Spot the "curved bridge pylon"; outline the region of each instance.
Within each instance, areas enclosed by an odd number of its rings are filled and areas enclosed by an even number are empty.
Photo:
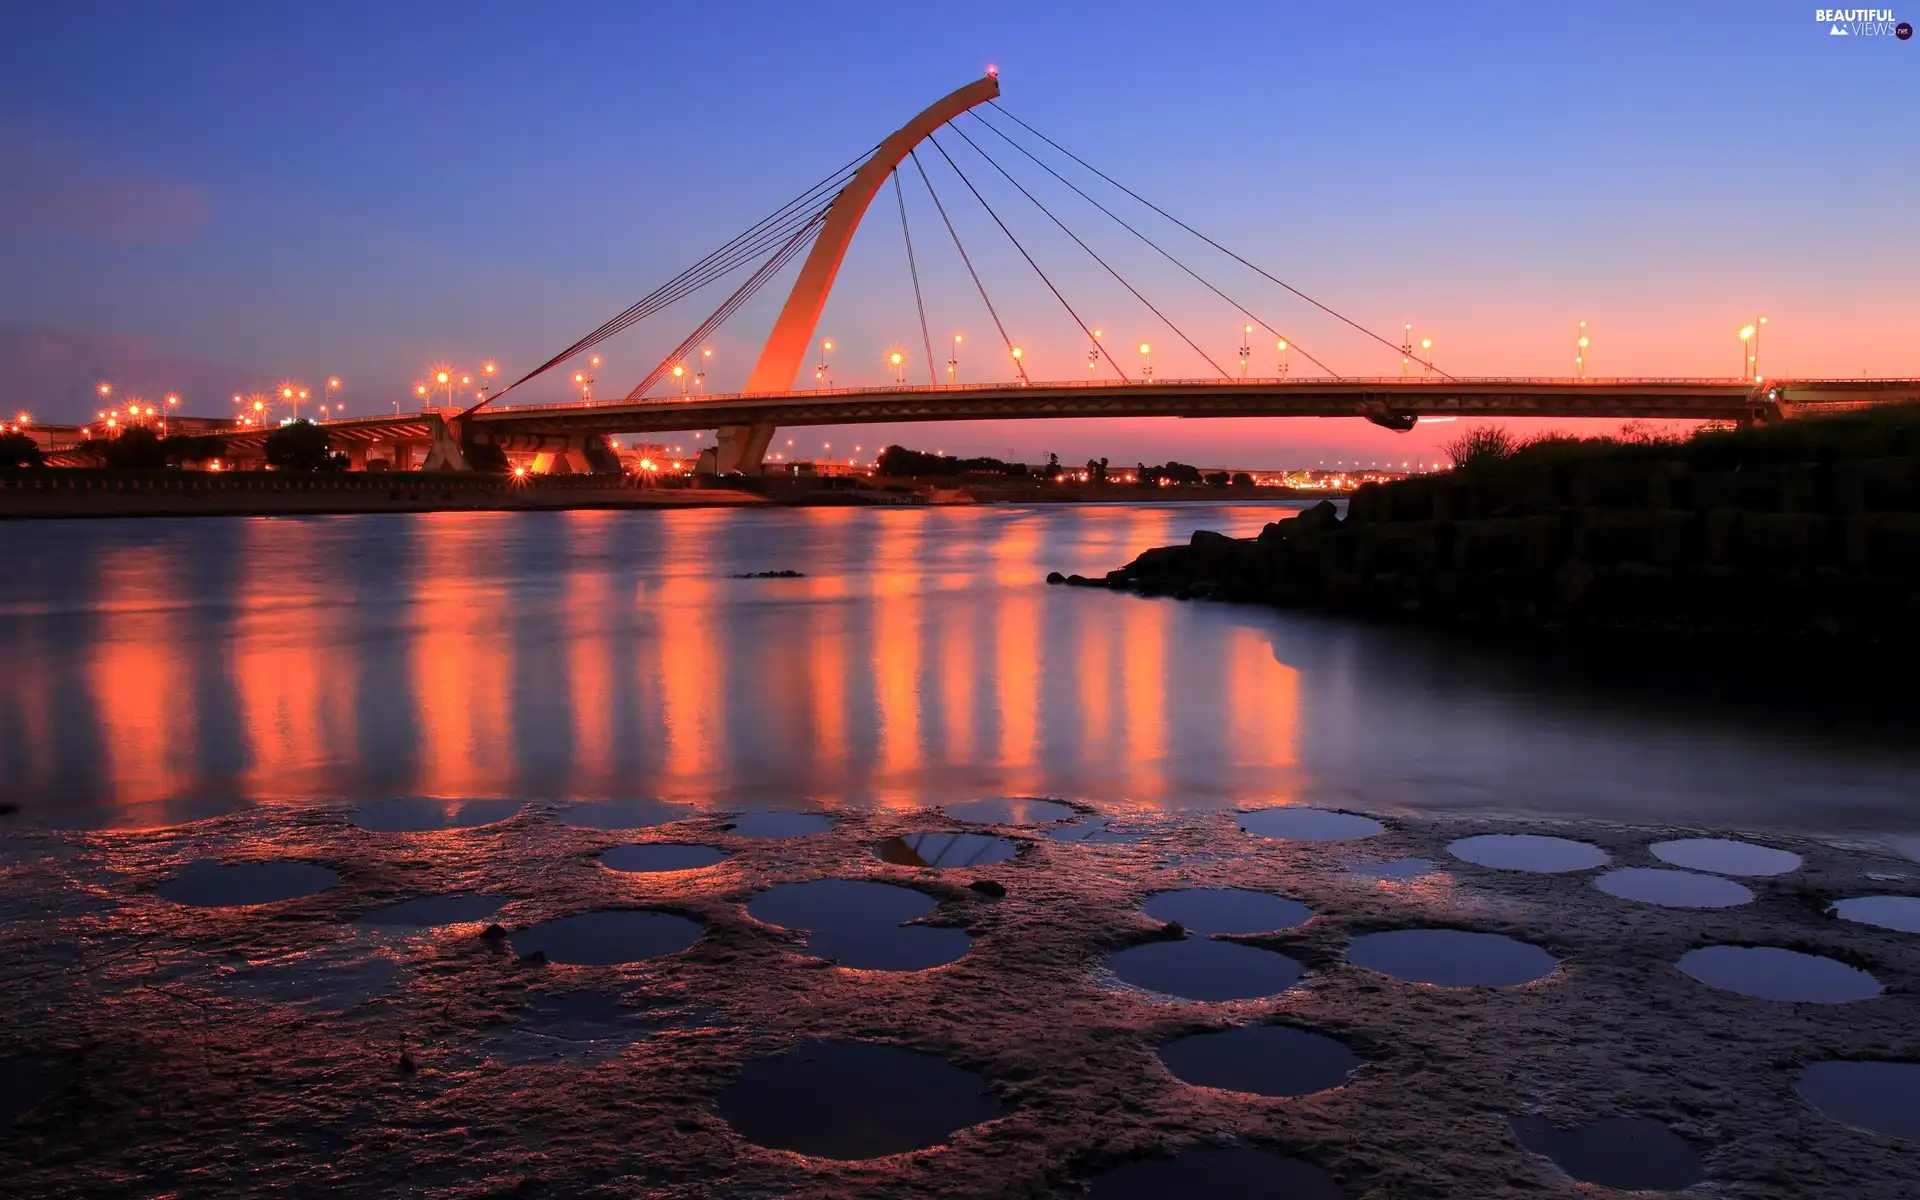
[[[791,392],[804,366],[826,301],[848,248],[867,209],[896,167],[928,136],[958,115],[1001,94],[996,74],[990,74],[941,98],[884,140],[837,195],[745,386],[745,393]],[[757,474],[776,430],[771,424],[721,427],[711,461],[701,466],[716,473]]]

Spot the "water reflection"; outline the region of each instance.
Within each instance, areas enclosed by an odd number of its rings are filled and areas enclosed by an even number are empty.
[[[857,802],[916,808],[998,795],[1082,797],[1105,810],[1290,805],[1332,789],[1370,808],[1447,806],[1909,834],[1917,821],[1903,801],[1915,762],[1899,742],[1831,747],[1805,718],[1733,721],[1599,698],[1574,683],[1528,678],[1509,661],[1412,634],[1247,607],[1179,603],[1043,586],[1048,568],[1096,573],[1202,526],[1249,534],[1276,515],[1271,505],[387,515],[243,520],[13,523],[1,528],[0,796],[47,823],[167,823],[252,800],[365,802],[398,796],[560,800],[652,795],[713,811]],[[736,572],[802,566],[804,580],[734,580]]]

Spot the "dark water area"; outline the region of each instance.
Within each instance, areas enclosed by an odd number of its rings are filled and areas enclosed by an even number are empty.
[[[1896,838],[1920,836],[1920,809],[1909,802],[1920,746],[1827,697],[1761,709],[1662,702],[1673,686],[1597,687],[1580,673],[1427,634],[1236,606],[1177,603],[1043,585],[1046,570],[1099,572],[1201,527],[1246,535],[1288,510],[1270,504],[599,512],[15,523],[0,528],[0,794],[33,821],[75,827],[169,822],[274,801],[665,799],[703,807],[792,808],[808,802],[927,806],[1001,796],[1057,796],[1130,810],[1302,804],[1611,817]],[[734,573],[802,569],[803,579],[733,579]],[[449,825],[480,816],[445,809]]]

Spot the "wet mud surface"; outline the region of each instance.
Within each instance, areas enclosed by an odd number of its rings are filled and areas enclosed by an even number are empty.
[[[1753,835],[1803,861],[1791,871],[1740,876],[1754,900],[1731,908],[1678,909],[1624,901],[1594,886],[1607,868],[1712,869],[1661,860],[1647,847],[1725,831],[1371,814],[1384,828],[1363,841],[1249,837],[1233,812],[1099,812],[1138,840],[1084,843],[1033,825],[974,825],[1012,849],[920,866],[875,853],[887,839],[943,828],[930,809],[834,809],[831,829],[780,839],[730,833],[742,813],[696,811],[654,826],[568,824],[559,805],[535,802],[486,827],[368,831],[346,807],[252,806],[175,828],[54,831],[0,817],[0,1171],[18,1193],[49,1196],[280,1195],[823,1197],[1168,1195],[1296,1162],[1302,1194],[1393,1200],[1593,1195],[1515,1131],[1575,1131],[1626,1117],[1664,1127],[1699,1158],[1702,1197],[1907,1199],[1920,1193],[1920,1145],[1911,1126],[1847,1112],[1848,1064],[1920,1062],[1920,935],[1837,917],[1834,902],[1914,888],[1913,864],[1865,848]],[[972,938],[967,954],[926,970],[853,970],[809,953],[804,934],[754,919],[747,906],[774,886],[827,878],[896,884],[933,900],[927,920]],[[1183,1081],[1161,1056],[1184,1039],[1271,1024],[1334,1040],[1352,1053],[1351,1075],[1307,1094],[1267,1095]],[[1347,960],[1356,938],[1414,928],[1497,934],[1551,954],[1554,969],[1519,986],[1444,988],[1392,978]],[[1186,1002],[1131,986],[1105,964],[1136,947],[1202,943],[1286,956],[1305,972],[1287,989],[1246,999]],[[1677,965],[1705,947],[1779,948],[1872,974],[1879,993],[1842,1003],[1775,1002],[1704,984]],[[838,1103],[882,1099],[919,1148],[848,1159],[778,1147],[802,1105],[825,1105],[850,1079],[818,1048],[835,1046],[880,1081]],[[1171,932],[1143,907],[1156,894],[1223,887],[1286,897],[1311,911],[1301,924],[1251,933]],[[319,890],[237,905],[193,907],[165,894],[193,863],[308,863],[338,878]],[[1491,832],[1564,837],[1603,849],[1607,867],[1548,873],[1477,867],[1447,853],[1450,842]],[[620,872],[599,862],[611,846],[657,842],[716,846],[728,857],[696,871]],[[1350,866],[1417,858],[1435,866],[1410,878],[1355,873]],[[571,965],[527,952],[558,928],[562,955],[638,960]],[[1911,1073],[1896,1067],[1872,1080],[1891,1104],[1914,1093]]]

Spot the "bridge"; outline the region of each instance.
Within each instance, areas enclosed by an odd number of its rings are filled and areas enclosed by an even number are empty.
[[[384,445],[395,466],[465,469],[481,450],[533,456],[540,469],[583,470],[588,439],[613,435],[715,429],[718,437],[699,462],[704,471],[756,473],[778,427],[933,421],[1137,417],[1358,417],[1390,429],[1409,430],[1423,417],[1535,417],[1768,421],[1920,398],[1920,380],[1763,380],[1756,337],[1744,376],[1718,379],[1457,378],[1433,365],[1429,342],[1416,347],[1408,331],[1398,344],[1286,282],[1143,197],[999,105],[999,77],[991,72],[935,102],[869,152],[845,164],[686,270],[494,394],[473,405],[322,422],[332,442],[360,463]],[[800,386],[820,319],[845,255],[871,204],[892,183],[929,382],[907,384],[900,354],[893,387],[835,388]],[[1131,374],[950,152],[964,145],[1071,240],[1176,338],[1218,373],[1214,379],[1154,379],[1145,342]],[[1025,350],[1008,331],[918,152],[928,146],[992,220],[1063,310],[1085,345],[1088,379],[1048,382],[1028,377]],[[1013,174],[1008,164],[1043,171],[1214,295],[1244,328],[1235,375]],[[909,164],[931,201],[1000,342],[1005,382],[939,383],[901,170]],[[509,406],[502,399],[525,383],[582,359],[601,343],[750,265],[751,274],[622,399]],[[1399,359],[1400,376],[1345,376],[1190,263],[1103,202],[1067,173],[1077,168],[1089,188],[1095,179],[1215,251],[1218,265],[1305,307],[1307,317],[1345,326]],[[707,338],[804,250],[806,256],[741,393],[686,397],[686,377]],[[1248,378],[1255,329],[1274,339],[1281,375]],[[254,427],[225,433],[235,454],[257,453],[268,432]],[[1297,354],[1319,373],[1291,375],[1288,355]],[[664,398],[647,394],[672,378],[683,394]]]

